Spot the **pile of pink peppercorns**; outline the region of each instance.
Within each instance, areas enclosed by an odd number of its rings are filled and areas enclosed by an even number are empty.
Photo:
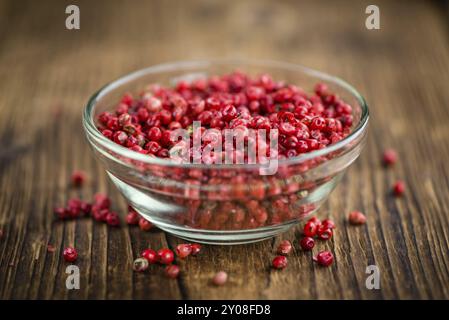
[[[89,215],[96,221],[103,222],[112,227],[118,227],[120,224],[120,219],[118,214],[111,210],[111,200],[105,193],[98,193],[94,195],[93,202],[82,201],[80,198],[72,198],[68,200],[66,205],[62,207],[60,206],[54,208],[54,212],[57,218],[61,220],[75,219]],[[128,205],[128,213],[126,217],[126,223],[129,225],[139,225],[140,229],[144,231],[148,231],[153,227],[152,223],[142,217],[139,216],[135,209]],[[77,170],[73,172],[71,179],[74,187],[81,187],[84,183],[86,179],[86,176],[84,172]]]
[[[314,237],[324,241],[328,240],[332,237],[335,226],[334,222],[332,220],[328,219],[321,221],[316,217],[312,217],[305,223],[303,230],[303,238],[298,242],[304,251],[309,251],[313,249],[315,245]],[[284,269],[288,263],[287,255],[289,255],[293,247],[290,241],[284,239],[279,245],[277,249],[278,256],[275,257],[272,262],[272,267],[276,269]],[[325,266],[331,265],[333,261],[333,256],[331,252],[327,251],[321,251],[312,259],[320,265]]]
[[[314,94],[310,95],[297,86],[280,81],[275,81],[267,74],[254,78],[241,72],[235,72],[230,74],[195,80],[191,82],[181,81],[174,87],[165,87],[157,84],[151,85],[137,96],[127,93],[115,107],[113,112],[105,111],[98,115],[97,127],[104,136],[118,144],[134,151],[156,157],[167,158],[170,150],[177,141],[172,140],[171,133],[178,128],[189,129],[194,121],[201,122],[202,148],[214,141],[207,138],[204,130],[211,129],[223,130],[228,129],[240,129],[243,133],[248,129],[278,129],[279,133],[278,159],[291,158],[303,153],[323,148],[342,139],[350,133],[353,122],[352,107],[331,91],[322,82],[316,85]],[[217,157],[224,157],[224,153],[214,153],[213,157],[201,160],[205,163],[214,163]],[[192,148],[190,154],[195,154]]]
[[[162,265],[166,265],[165,269],[165,273],[167,277],[172,278],[177,278],[180,272],[180,269],[178,265],[173,264],[175,256],[174,252],[167,248],[162,248],[157,251],[149,248],[143,251],[140,258],[138,258],[134,261],[133,268],[135,271],[142,272],[148,269],[149,265],[158,263]],[[190,255],[194,256],[198,254],[201,250],[201,245],[194,243],[192,244],[179,244],[176,248],[176,255],[182,259],[186,258]]]

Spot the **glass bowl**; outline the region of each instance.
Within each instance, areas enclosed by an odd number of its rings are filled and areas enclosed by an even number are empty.
[[[350,85],[338,78],[298,65],[272,61],[219,60],[215,61],[201,61],[179,62],[157,65],[131,73],[103,87],[90,98],[83,114],[83,123],[87,138],[97,158],[101,161],[111,180],[139,214],[161,229],[189,241],[213,244],[238,244],[263,240],[283,232],[315,212],[336,186],[346,169],[359,155],[364,145],[369,115],[367,104],[362,96]],[[312,92],[314,85],[319,82],[325,83],[334,92],[353,107],[353,127],[351,133],[340,141],[327,147],[287,159],[279,160],[277,173],[271,175],[261,175],[261,164],[205,164],[179,163],[138,153],[116,144],[103,136],[96,126],[96,118],[102,111],[111,110],[125,92],[137,92],[151,83],[172,85],[181,80],[189,80],[227,73],[239,70],[251,75],[269,74],[276,80],[283,80],[301,87],[307,92]]]

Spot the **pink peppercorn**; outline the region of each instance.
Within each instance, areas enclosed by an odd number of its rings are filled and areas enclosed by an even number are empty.
[[[126,223],[129,225],[138,225],[139,223],[140,217],[137,212],[133,211],[129,211],[126,217]]]
[[[120,225],[120,220],[118,214],[114,212],[108,212],[106,216],[106,223],[111,226],[116,227]]]
[[[157,252],[151,249],[146,249],[141,253],[141,257],[146,259],[151,264],[153,264],[157,262],[158,261],[158,257]]]
[[[300,240],[300,245],[303,250],[306,251],[312,250],[315,244],[315,242],[313,238],[309,237],[305,237]]]
[[[282,255],[286,255],[290,254],[291,250],[292,250],[292,246],[291,242],[287,240],[283,240],[279,245],[277,251],[278,254]]]
[[[323,225],[319,227],[317,233],[319,239],[322,240],[328,240],[332,237],[333,233],[332,229],[327,227],[324,225]]]
[[[77,260],[78,254],[75,248],[72,247],[68,247],[64,249],[63,254],[64,259],[68,262],[73,262]]]
[[[394,184],[393,189],[393,191],[395,196],[398,197],[402,196],[405,191],[405,183],[402,181],[398,181]]]
[[[173,278],[171,279],[177,278],[180,272],[180,270],[179,266],[172,264],[173,265],[168,265],[165,269],[165,275],[169,278]]]
[[[148,231],[152,229],[153,228],[153,224],[149,221],[142,217],[139,220],[138,225],[139,223],[139,228],[143,231]]]
[[[162,264],[171,264],[174,260],[174,255],[173,251],[167,248],[163,248],[157,251],[158,261]]]
[[[226,283],[228,278],[228,274],[227,273],[223,271],[220,271],[216,273],[212,279],[212,283],[217,286],[221,286],[225,284]]]
[[[66,209],[62,207],[56,207],[55,209],[54,207],[54,212],[57,218],[62,220],[68,217],[68,215],[66,213]]]
[[[288,262],[287,258],[284,256],[277,256],[273,259],[272,264],[273,268],[278,269],[283,269],[287,266]]]
[[[310,221],[306,223],[303,230],[304,235],[308,237],[313,237],[317,234],[318,228],[318,226],[312,221]]]
[[[176,254],[181,258],[185,258],[191,254],[192,252],[192,245],[190,244],[181,244],[176,247]]]
[[[79,170],[75,170],[72,174],[71,178],[73,186],[78,187],[82,186],[84,183],[86,179],[86,176],[84,172]]]
[[[316,257],[314,257],[314,261],[316,261],[319,265],[326,266],[326,267],[331,265],[333,262],[333,260],[334,258],[332,253],[328,251],[320,251]]]
[[[110,206],[110,200],[108,196],[106,194],[102,193],[98,193],[94,195],[94,205],[102,209],[108,209]]]
[[[201,248],[202,246],[200,244],[194,243],[192,244],[191,245],[191,250],[192,248],[191,255],[195,256],[195,255],[199,254],[200,250],[201,252]]]
[[[329,219],[324,219],[326,220],[323,220],[321,224],[324,228],[335,229],[336,227],[334,221]]]
[[[349,213],[348,219],[351,224],[356,225],[360,225],[365,223],[366,221],[366,217],[362,212],[358,211],[353,211]]]
[[[90,214],[92,209],[92,205],[91,204],[86,202],[82,202],[80,207],[81,211],[85,214]]]
[[[383,154],[382,161],[383,159],[383,163],[385,166],[389,166],[394,165],[397,161],[398,156],[397,155],[396,151],[392,149],[386,149]]]
[[[143,272],[148,269],[149,265],[149,263],[146,259],[142,258],[137,258],[133,263],[133,270],[139,272]]]

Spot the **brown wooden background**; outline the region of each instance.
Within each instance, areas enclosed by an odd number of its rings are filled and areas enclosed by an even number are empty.
[[[381,9],[381,31],[368,31],[364,26],[368,2],[350,1],[196,1],[0,1],[0,227],[3,231],[0,247],[0,298],[86,299],[235,298],[264,299],[335,299],[449,298],[449,177],[449,40],[448,8],[438,2],[422,1],[374,1]],[[109,229],[88,219],[64,223],[53,221],[52,207],[76,195],[89,199],[95,191],[106,191],[113,195],[115,208],[124,214],[126,205],[91,154],[82,132],[81,112],[89,96],[104,83],[136,69],[161,62],[212,57],[235,57],[266,58],[299,63],[337,75],[354,84],[365,96],[371,108],[371,124],[367,147],[319,213],[321,217],[330,216],[339,223],[334,239],[319,247],[333,250],[337,262],[330,268],[317,268],[309,255],[298,250],[299,229],[293,230],[279,238],[255,244],[229,247],[206,246],[201,256],[181,261],[182,273],[180,279],[169,281],[163,277],[161,268],[152,268],[148,274],[134,274],[131,269],[133,258],[145,247],[175,246],[180,240],[160,232],[144,233],[134,228]],[[81,290],[65,290],[65,263],[61,257],[61,248],[74,242],[80,253]],[[295,240],[295,251],[286,270],[277,273],[269,268],[275,247],[281,239]],[[79,5],[81,12],[81,30],[65,30],[65,6],[73,3]],[[393,170],[384,170],[379,163],[380,152],[387,147],[395,147],[399,152],[401,161]],[[375,263],[381,270],[381,290],[365,289],[365,267]],[[92,179],[80,193],[67,184],[73,169],[85,169]],[[368,225],[356,228],[345,225],[345,215],[352,209],[363,210],[368,216]],[[393,199],[388,190],[397,178],[405,179],[408,189],[405,199]],[[223,289],[209,285],[210,277],[221,268],[229,272],[230,280]],[[47,242],[56,245],[57,253],[47,253]]]

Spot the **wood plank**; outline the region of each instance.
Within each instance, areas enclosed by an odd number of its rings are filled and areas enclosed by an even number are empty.
[[[0,213],[0,227],[4,233],[0,241],[0,297],[27,299],[224,299],[449,299],[449,199],[447,190],[449,186],[449,108],[449,46],[446,8],[430,2],[410,1],[377,1],[381,11],[381,31],[367,31],[364,26],[366,2],[328,1],[229,1],[225,2],[193,1],[146,1],[135,7],[124,1],[78,1],[81,12],[81,30],[72,32],[65,29],[65,3],[46,0],[37,2],[0,1]],[[81,129],[81,112],[89,96],[105,83],[135,69],[164,61],[224,57],[271,58],[299,63],[338,75],[354,84],[366,98],[371,108],[370,131],[365,150],[319,212],[320,217],[332,217],[339,225],[331,242],[317,244],[334,252],[336,263],[330,268],[318,268],[311,262],[311,255],[299,249],[300,226],[279,237],[254,244],[235,246],[206,246],[201,255],[177,262],[183,270],[178,281],[167,281],[158,267],[152,266],[147,274],[137,274],[131,271],[132,260],[146,247],[176,246],[181,240],[159,231],[144,233],[135,228],[110,229],[87,219],[63,223],[54,221],[51,208],[74,196],[90,199],[96,191],[108,192],[114,199],[114,209],[124,217],[126,204],[91,154]],[[80,252],[81,289],[74,291],[65,290],[66,265],[61,256],[64,246],[75,244]],[[286,270],[277,273],[268,266],[281,239],[294,240],[294,250]],[[380,164],[379,157],[383,149],[391,146],[398,150],[401,160],[396,167],[386,170]],[[373,263],[381,270],[381,290],[367,290],[365,268]],[[76,191],[67,184],[73,169],[84,169],[90,178],[85,188]],[[346,214],[353,209],[363,210],[369,219],[366,227],[347,226]],[[222,269],[229,272],[229,284],[219,289],[209,284],[213,273]],[[388,192],[396,179],[403,179],[407,185],[407,195],[397,200]],[[56,253],[46,252],[49,243],[56,247]]]

